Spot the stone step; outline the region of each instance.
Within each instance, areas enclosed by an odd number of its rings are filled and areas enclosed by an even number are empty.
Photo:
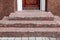
[[[60,25],[54,24],[48,25],[50,24],[0,24],[0,27],[15,27],[26,28],[55,28],[60,27]]]
[[[59,27],[58,23],[55,21],[20,21],[16,20],[18,21],[15,21],[11,20],[13,21],[7,20],[0,20],[0,27],[21,27],[25,28],[23,27],[34,28],[38,28],[36,27],[44,28],[48,28],[46,27],[51,28]]]
[[[11,27],[0,27],[0,32],[60,32],[60,28],[23,28]]]
[[[39,37],[60,37],[60,28],[21,28],[9,27],[0,27],[0,37],[36,37],[34,36]]]
[[[54,20],[54,15],[50,12],[43,12],[39,10],[22,10],[24,11],[20,11],[13,13],[10,14],[8,20],[46,20],[49,21],[47,20],[51,21]]]

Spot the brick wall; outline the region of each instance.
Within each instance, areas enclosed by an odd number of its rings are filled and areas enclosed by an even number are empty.
[[[60,16],[60,0],[47,0],[47,10],[53,12],[53,14]]]
[[[14,11],[14,0],[4,0],[3,2],[4,8],[3,6],[3,10],[6,16],[7,14],[7,17],[10,13]]]
[[[7,16],[12,12],[14,12],[14,7],[15,9],[14,4],[14,0],[0,0],[0,19],[4,17],[2,16]],[[17,0],[15,0],[15,1],[16,1]]]
[[[2,19],[3,15],[3,2],[2,1],[4,0],[0,0],[0,19]]]

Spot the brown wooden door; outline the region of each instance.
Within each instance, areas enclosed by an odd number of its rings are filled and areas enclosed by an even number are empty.
[[[23,9],[33,9],[31,10],[36,9],[40,9],[40,0],[23,0]]]

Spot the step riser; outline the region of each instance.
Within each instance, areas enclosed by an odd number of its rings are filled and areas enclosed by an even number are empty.
[[[49,37],[50,38],[51,37],[56,38],[54,37],[59,37],[60,39],[60,33],[54,32],[33,32],[35,33],[31,32],[0,32],[0,37]],[[54,36],[53,37],[53,35],[54,35]]]
[[[8,20],[23,20],[30,21],[28,20],[33,21],[35,20],[40,21],[53,21],[55,19],[52,17],[37,17],[31,18],[33,17],[29,18],[26,18],[28,17],[24,18],[16,17],[14,18],[8,18]]]
[[[0,27],[13,27],[24,28],[53,28],[60,27],[60,25],[54,24],[49,25],[47,24],[0,24]]]

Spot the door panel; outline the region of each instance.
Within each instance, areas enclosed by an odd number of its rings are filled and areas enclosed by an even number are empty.
[[[23,9],[40,9],[40,0],[23,0]]]

